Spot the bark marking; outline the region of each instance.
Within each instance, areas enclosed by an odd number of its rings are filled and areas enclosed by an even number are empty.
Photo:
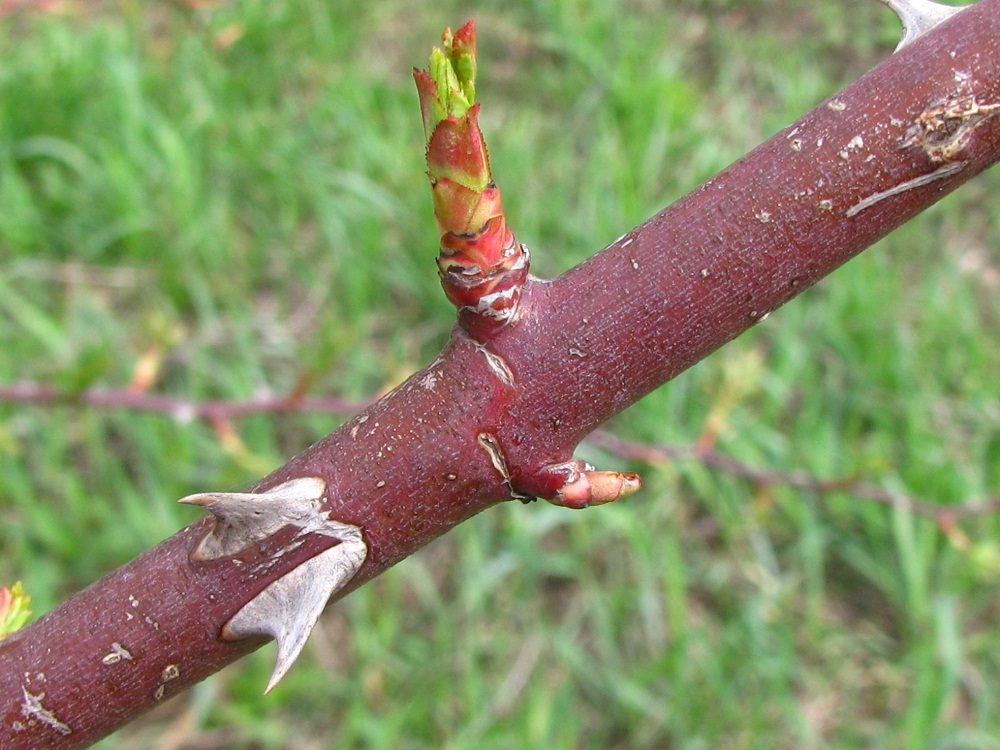
[[[503,358],[487,349],[484,344],[475,343],[476,350],[483,354],[490,368],[500,381],[509,388],[514,388],[515,384],[515,379],[513,373]]]
[[[985,104],[980,102],[975,94],[963,94],[949,97],[936,101],[919,114],[902,138],[900,149],[918,144],[932,162],[943,163],[958,161],[958,155],[967,145],[975,131],[1000,111],[1000,103]],[[963,82],[967,80],[967,75],[956,74],[956,78]]]
[[[110,652],[103,657],[101,661],[106,665],[112,665],[117,663],[124,659],[129,661],[133,660],[132,654],[118,642],[113,642],[110,648]]]
[[[65,736],[72,733],[72,728],[58,719],[51,710],[44,708],[41,701],[45,698],[46,693],[42,692],[36,695],[30,693],[26,687],[22,685],[22,692],[23,700],[20,713],[30,722],[37,721],[52,729],[61,735]]]
[[[958,172],[965,166],[965,162],[955,162],[943,166],[932,172],[906,181],[886,190],[875,193],[863,199],[846,211],[845,216],[851,217],[887,198],[931,183]]]
[[[492,465],[500,475],[504,483],[508,487],[511,498],[523,501],[528,501],[534,499],[532,496],[521,493],[515,490],[512,485],[510,472],[504,454],[496,437],[488,433],[484,432],[477,435],[477,442],[487,454]]]

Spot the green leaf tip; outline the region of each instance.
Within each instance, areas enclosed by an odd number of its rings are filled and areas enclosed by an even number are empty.
[[[21,582],[15,582],[12,587],[0,586],[0,641],[23,627],[27,622],[32,614],[28,607],[31,598],[24,591]]]
[[[477,71],[476,46],[476,33],[474,20],[469,19],[454,35],[448,28],[444,33],[443,41],[448,52],[457,83],[465,101],[466,110],[475,103],[475,82]]]
[[[433,47],[427,71],[415,71],[424,117],[425,135],[429,138],[436,125],[450,117],[463,118],[475,103],[475,80],[477,71],[475,22],[471,19],[455,32],[448,27],[442,35],[443,47]]]

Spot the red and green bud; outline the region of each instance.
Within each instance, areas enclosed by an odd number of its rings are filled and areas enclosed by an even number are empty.
[[[521,288],[528,274],[528,252],[515,239],[504,217],[499,189],[492,180],[488,151],[478,120],[479,106],[475,101],[476,49],[475,25],[471,20],[453,34],[448,28],[443,35],[443,48],[435,48],[431,54],[429,70],[414,70],[424,124],[428,171],[440,240],[439,271],[446,294],[459,309],[461,322],[475,338],[486,337],[515,318]]]
[[[0,586],[0,640],[15,632],[24,626],[30,618],[32,612],[28,607],[30,603],[30,598],[24,591],[20,582],[15,582],[12,587]]]

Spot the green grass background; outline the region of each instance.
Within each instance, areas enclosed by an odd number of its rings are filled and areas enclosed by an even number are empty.
[[[307,0],[185,3],[137,2],[64,4],[62,13],[13,15],[0,22],[0,381],[123,389],[144,354],[164,358],[155,391],[205,400],[287,392],[305,375],[313,392],[361,398],[390,386],[434,356],[454,320],[435,279],[435,243],[411,66],[421,65],[442,28],[475,16],[480,27],[482,119],[510,219],[541,275],[559,274],[695,186],[892,52],[899,24],[879,3],[844,0],[583,0],[463,2]],[[996,516],[968,518],[949,536],[926,518],[843,494],[763,487],[691,462],[639,467],[648,489],[623,503],[581,513],[512,503],[475,518],[331,609],[296,666],[269,698],[260,698],[274,655],[270,646],[217,675],[100,745],[109,749],[518,748],[1000,748],[1000,551]],[[612,423],[618,435],[655,443],[693,443],[711,418],[724,417],[719,448],[752,466],[860,478],[949,505],[1000,491],[999,175],[979,178]],[[173,501],[192,491],[243,487],[339,424],[332,415],[256,416],[235,423],[238,440],[223,441],[206,423],[121,411],[0,404],[0,583],[23,579],[40,613],[197,516]],[[625,466],[615,457],[583,445],[581,454],[605,466]]]

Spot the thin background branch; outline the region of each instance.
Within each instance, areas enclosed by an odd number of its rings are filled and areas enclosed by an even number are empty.
[[[656,465],[671,462],[696,461],[712,469],[764,486],[782,486],[823,494],[838,492],[849,494],[856,498],[892,507],[900,507],[948,526],[957,519],[1000,512],[1000,496],[966,500],[960,503],[947,505],[888,489],[878,484],[849,477],[822,478],[801,470],[784,471],[750,466],[717,450],[704,441],[691,445],[657,445],[626,440],[608,432],[597,430],[586,441],[622,459]],[[245,400],[198,400],[133,390],[90,389],[75,393],[62,392],[55,387],[34,383],[0,386],[0,402],[37,404],[47,406],[61,405],[105,409],[122,409],[163,414],[185,423],[199,418],[217,427],[232,420],[259,414],[313,413],[354,414],[374,402],[375,398],[353,400],[333,396],[309,397],[296,393],[286,396],[264,395]]]

